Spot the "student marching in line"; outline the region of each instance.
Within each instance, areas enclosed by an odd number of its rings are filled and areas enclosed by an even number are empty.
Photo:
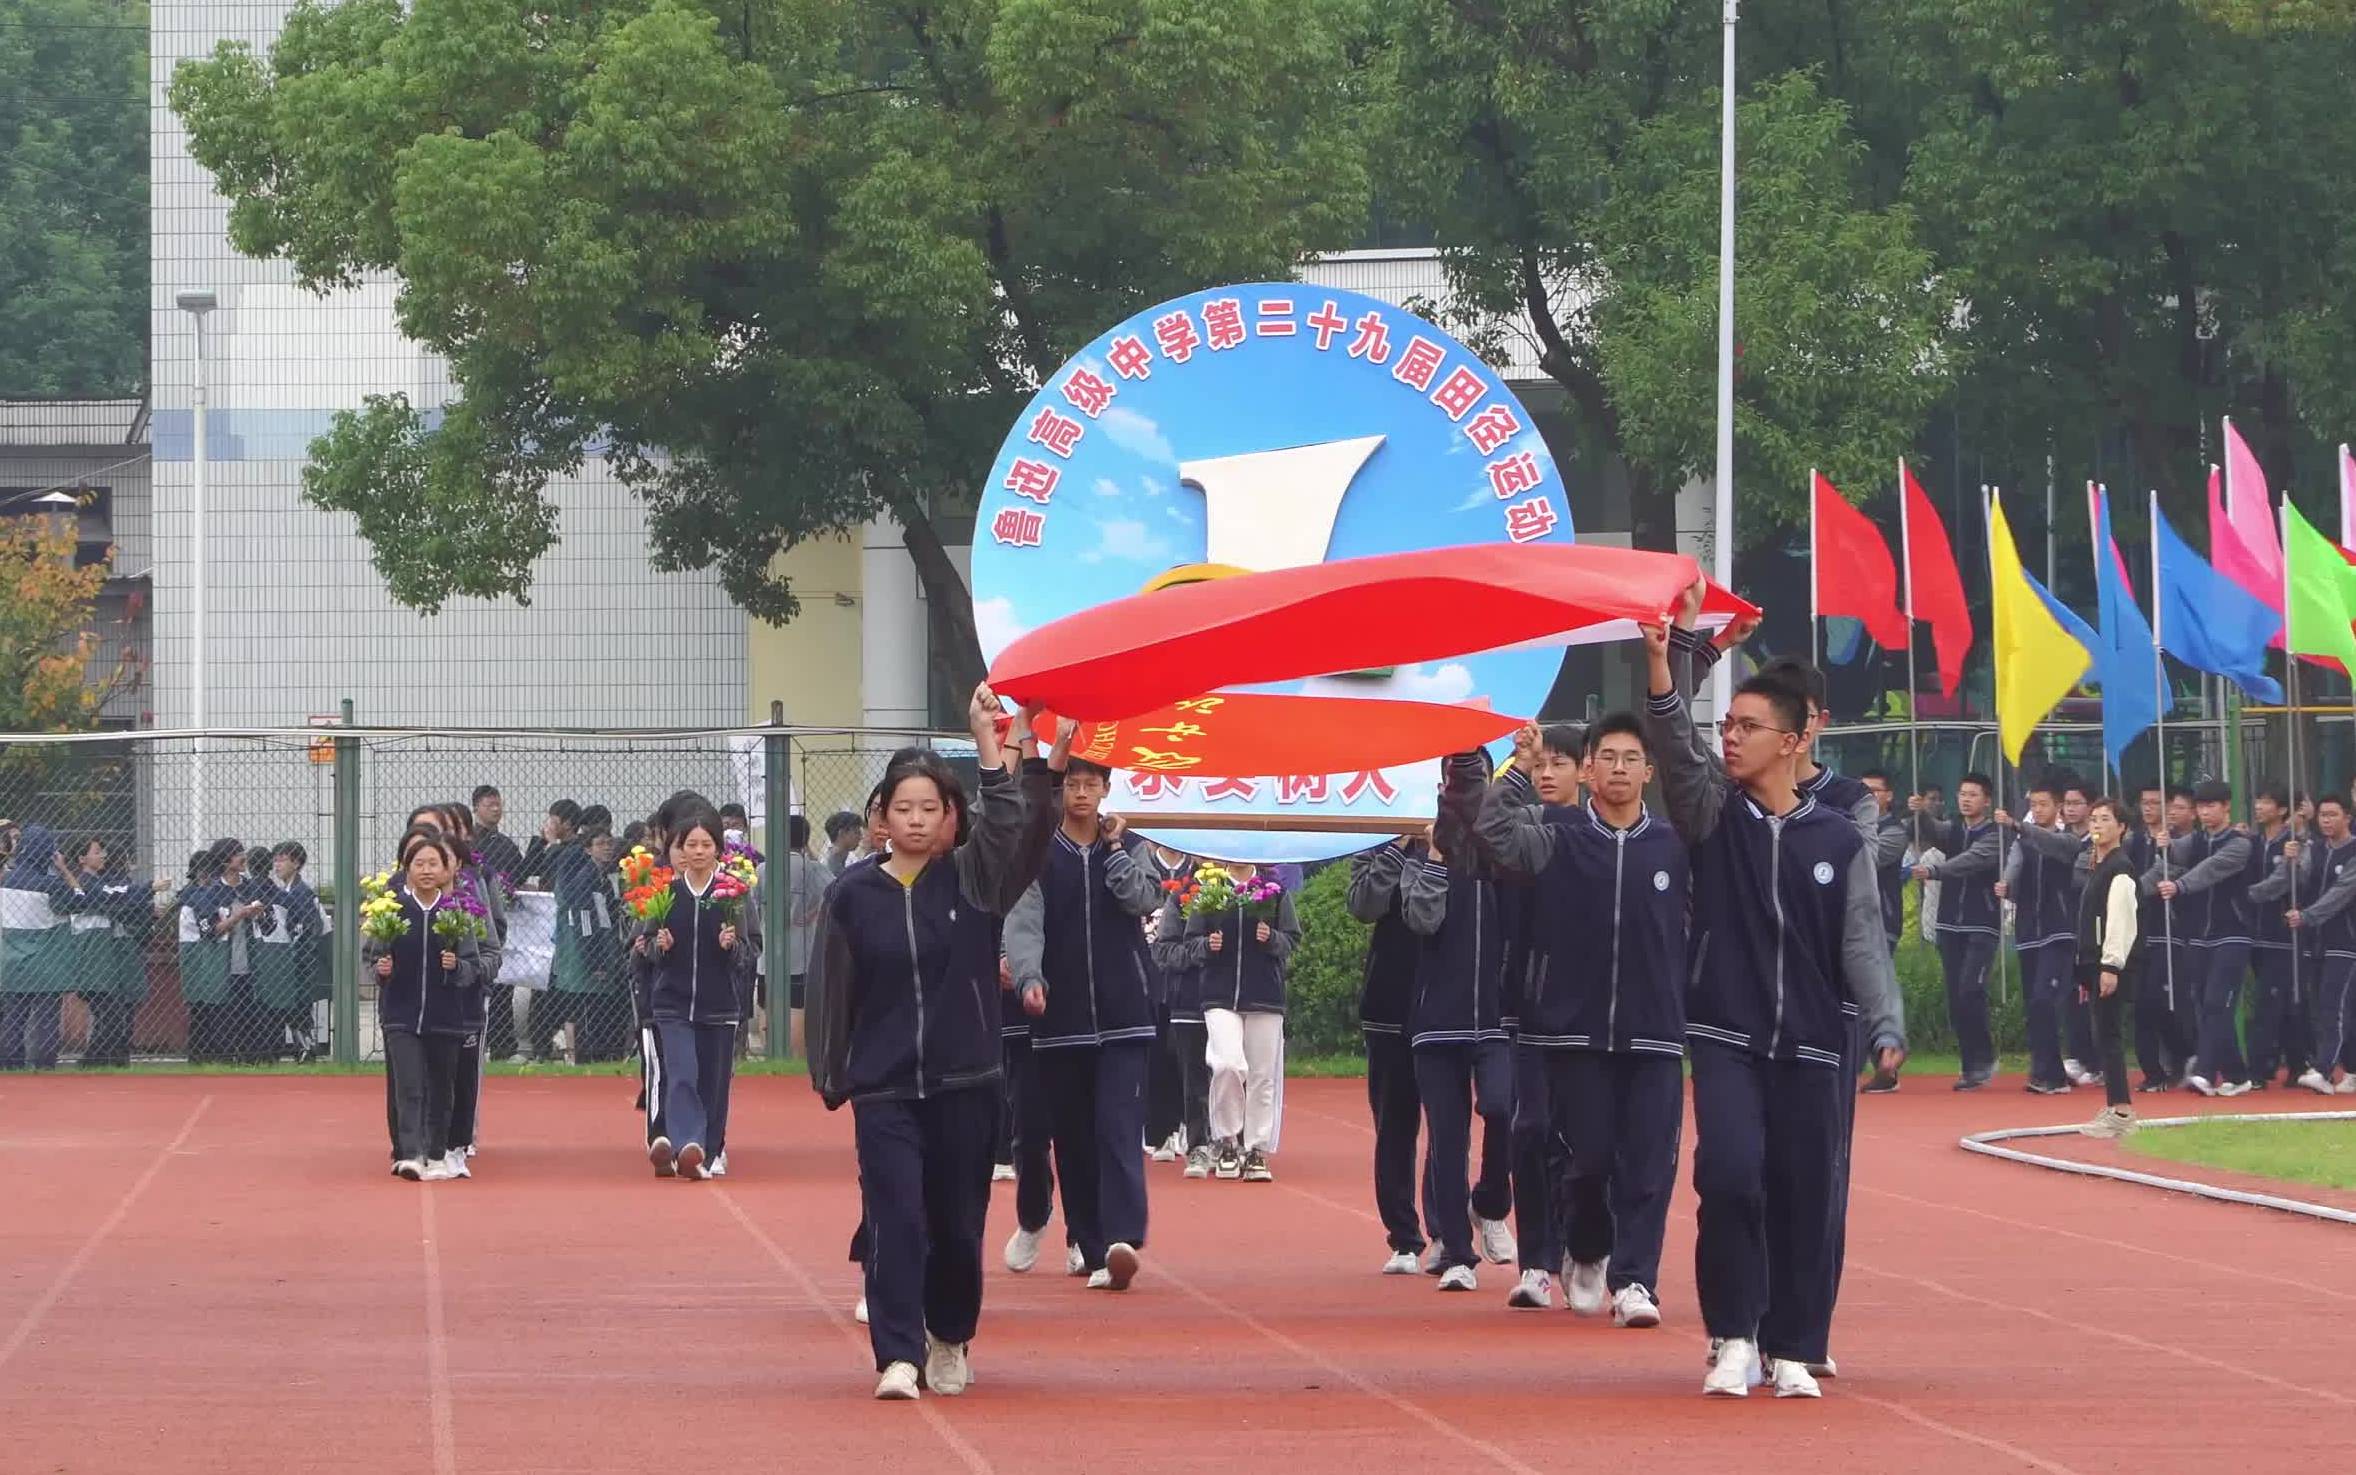
[[[188,1056],[195,1064],[236,1058],[244,1008],[250,1006],[251,941],[254,919],[264,913],[264,904],[248,894],[244,872],[246,849],[240,841],[225,838],[211,846],[192,867],[192,885],[183,892],[180,916],[181,991],[188,1010]]]
[[[503,965],[506,917],[501,889],[496,879],[486,873],[472,847],[472,810],[464,804],[448,803],[432,807],[459,866],[450,889],[471,897],[484,913],[487,927],[476,943],[477,972],[481,987],[482,1025],[465,1043],[449,1129],[451,1177],[472,1178],[469,1160],[477,1155],[480,1102],[494,1018],[512,1018],[515,989],[501,987],[497,980]],[[559,866],[578,863],[578,851],[568,845],[550,863]],[[531,992],[527,1010],[537,1006],[544,1015],[546,1006],[539,1003],[542,991]]]
[[[1072,759],[1059,787],[1061,818],[1038,877],[1005,919],[1004,946],[1014,989],[1030,1009],[1033,1064],[1046,1088],[1067,1228],[1082,1251],[1091,1289],[1126,1290],[1138,1269],[1149,1220],[1143,1144],[1146,1077],[1159,1040],[1141,923],[1165,898],[1154,875],[1122,844],[1125,826],[1100,808],[1110,788],[1110,769]]]
[[[743,987],[758,959],[760,938],[749,892],[731,900],[713,892],[720,878],[723,820],[707,806],[669,817],[665,828],[675,866],[669,914],[646,930],[633,945],[649,1017],[662,1042],[651,1092],[661,1094],[667,1132],[651,1141],[648,1155],[658,1172],[670,1165],[678,1178],[699,1182],[707,1177],[706,1163],[724,1152],[737,1032],[742,1023]]]
[[[1451,757],[1427,853],[1403,862],[1398,905],[1406,928],[1421,940],[1407,1025],[1418,1093],[1424,1109],[1440,1255],[1440,1291],[1477,1290],[1477,1265],[1484,1254],[1494,1264],[1511,1264],[1519,1257],[1506,1218],[1512,1210],[1513,1057],[1500,1002],[1504,939],[1488,865],[1475,842],[1475,820],[1488,777],[1486,756],[1478,752]],[[1471,1178],[1472,1120],[1476,1113],[1485,1126],[1480,1181]]]
[[[2253,848],[2248,837],[2231,829],[2232,788],[2213,779],[2197,786],[2193,795],[2198,829],[2173,843],[2162,863],[2149,869],[2141,881],[2145,893],[2187,903],[2177,909],[2176,920],[2182,926],[2198,1004],[2198,1057],[2186,1067],[2184,1082],[2203,1095],[2239,1096],[2252,1088],[2239,1040],[2238,1004],[2252,944],[2248,900]]]
[[[1144,923],[1149,969],[1158,978],[1163,1000],[1164,1038],[1161,1053],[1168,1061],[1164,1081],[1171,1098],[1158,1108],[1160,1115],[1149,1122],[1148,1137],[1165,1121],[1175,1129],[1164,1145],[1180,1149],[1186,1179],[1208,1178],[1215,1166],[1208,1125],[1209,1066],[1199,971],[1174,965],[1186,924],[1174,901],[1194,873],[1194,859],[1155,843],[1143,848],[1140,858],[1162,894],[1162,903]]]
[[[89,908],[93,899],[60,853],[57,835],[45,825],[29,824],[22,829],[14,855],[0,883],[0,1027],[0,1069],[55,1069],[59,1059],[63,997],[80,986],[71,920]]]
[[[1891,952],[1895,954],[1903,932],[1904,891],[1909,875],[1904,860],[1908,845],[1905,823],[1895,815],[1895,790],[1886,771],[1872,768],[1861,775],[1861,781],[1877,805],[1874,845],[1877,878],[1880,884],[1885,930]],[[1894,1076],[1885,1087],[1877,1077],[1867,1088],[1870,1093],[1897,1089]]]
[[[2177,975],[2181,974],[2188,985],[2192,974],[2184,960],[2181,934],[2174,924],[2175,904],[2148,893],[2142,901],[2138,922],[2137,996],[2133,1001],[2136,1056],[2143,1076],[2134,1089],[2140,1094],[2172,1090],[2195,1051],[2183,1022],[2190,1015],[2178,1007],[2186,992]],[[2176,794],[2182,793],[2182,833],[2189,829],[2192,813],[2189,791],[2171,791],[2154,779],[2137,786],[2139,824],[2126,838],[2122,846],[2139,877],[2158,861],[2177,813]]]
[[[144,945],[156,922],[154,899],[171,886],[163,877],[142,885],[118,868],[111,868],[106,844],[93,836],[82,843],[72,879],[87,899],[87,908],[69,916],[75,962],[76,985],[89,1013],[88,1034],[80,1064],[85,1068],[129,1066],[133,1045],[133,1020],[148,991]]]
[[[580,1064],[624,1059],[631,1034],[631,982],[620,937],[625,914],[620,901],[614,836],[607,827],[595,827],[578,836],[587,864],[568,866],[556,884],[551,981],[559,1022],[570,1019],[577,1027],[577,1059]]]
[[[380,1025],[396,1106],[396,1175],[411,1181],[445,1181],[456,1176],[449,1127],[464,1066],[466,1040],[481,1038],[483,989],[476,938],[466,937],[452,943],[437,934],[435,923],[442,910],[456,906],[451,890],[458,870],[456,853],[439,830],[420,827],[406,833],[397,851],[404,884],[393,892],[408,930],[388,944],[372,937],[363,940],[362,957],[377,979]]]
[[[2317,801],[2315,825],[2319,838],[2315,844],[2292,848],[2287,863],[2301,866],[2300,906],[2284,912],[2285,925],[2311,948],[2319,964],[2313,1020],[2313,1061],[2295,1083],[2320,1094],[2356,1094],[2356,906],[2356,835],[2351,835],[2351,805],[2337,794],[2326,794]]]
[[[1644,718],[1647,746],[1659,766],[1670,820],[1688,846],[1694,914],[1688,945],[1695,960],[1687,1013],[1697,1129],[1694,1180],[1699,1199],[1696,1278],[1712,1352],[1704,1393],[1740,1397],[1761,1376],[1773,1380],[1778,1397],[1821,1396],[1809,1366],[1826,1361],[1840,1207],[1839,1166],[1853,1088],[1841,1071],[1848,1033],[1843,1004],[1856,1004],[1879,1068],[1895,1072],[1905,1055],[1902,1018],[1886,951],[1873,859],[1854,821],[1798,793],[1795,770],[1809,730],[1806,696],[1790,686],[1754,678],[1739,687],[1721,728],[1722,765],[1708,760],[1672,672],[1668,629],[1644,626],[1652,695]],[[1699,580],[1684,599],[1678,623],[1691,627],[1704,590]]]
[[[2081,1001],[2075,989],[2065,989],[2063,1002],[2066,1048],[2062,1064],[2064,1076],[2073,1086],[2103,1085],[2100,1073],[2100,1047],[2093,1032],[2094,1012],[2091,995]],[[2100,794],[2073,772],[2059,776],[2060,831],[2082,846],[2089,842],[2091,804]],[[2078,866],[2075,882],[2082,887],[2086,866]],[[2078,892],[2072,892],[2073,906]]]
[[[2013,829],[2018,841],[2010,848],[1995,896],[2015,902],[2014,939],[2020,967],[2031,1063],[2026,1090],[2036,1094],[2067,1094],[2073,1085],[2064,1064],[2075,1057],[2068,1045],[2065,1014],[2073,1005],[2080,982],[2078,904],[2083,877],[2078,868],[2085,850],[2080,838],[2058,827],[2062,783],[2050,772],[2029,785],[2029,816],[2024,823],[2001,811],[1996,822]]]
[[[1994,891],[2000,869],[1998,829],[1990,815],[1993,782],[1984,774],[1968,773],[1958,785],[1956,795],[1960,818],[1942,825],[1922,814],[1924,800],[1910,800],[1918,816],[1917,847],[1938,847],[1948,857],[1934,865],[1916,864],[1912,873],[1916,881],[1937,881],[1941,886],[1937,938],[1947,1006],[1962,1058],[1962,1069],[1953,1089],[1967,1091],[1983,1088],[1995,1073],[1996,1055],[1991,1023],[1987,979],[2001,941],[2001,910]]]
[[[1200,973],[1210,1077],[1208,1125],[1215,1143],[1214,1177],[1224,1180],[1274,1181],[1269,1159],[1280,1141],[1286,993],[1285,961],[1301,939],[1292,893],[1281,893],[1273,920],[1253,920],[1240,896],[1231,911],[1190,918],[1176,965]],[[1238,886],[1257,876],[1253,865],[1237,863],[1224,866]]]
[[[2252,809],[2259,828],[2252,838],[2253,881],[2248,893],[2253,909],[2252,952],[2255,990],[2248,1034],[2248,1056],[2251,1079],[2261,1088],[2271,1084],[2280,1068],[2286,1083],[2296,1083],[2308,1068],[2313,1051],[2312,1026],[2316,963],[2285,922],[2291,872],[2284,855],[2297,853],[2290,795],[2277,784],[2263,787]]]
[[[284,1035],[298,1059],[307,1061],[318,1052],[313,1033],[314,1005],[324,996],[321,959],[327,925],[315,893],[302,876],[308,853],[298,842],[286,841],[269,851],[269,877],[259,885],[259,898],[267,905],[270,925],[255,938],[255,994],[274,1035]]]
[[[1685,843],[1642,802],[1654,771],[1643,727],[1632,714],[1617,714],[1588,729],[1585,760],[1591,799],[1579,810],[1537,811],[1528,804],[1541,738],[1533,727],[1517,737],[1515,765],[1490,791],[1480,817],[1480,842],[1506,875],[1526,878],[1532,924],[1521,1026],[1522,1062],[1535,1060],[1543,1079],[1529,1088],[1549,1105],[1552,1127],[1570,1142],[1570,1261],[1565,1292],[1569,1310],[1592,1317],[1610,1303],[1616,1327],[1657,1327],[1659,1266],[1678,1158],[1683,1115],[1688,861]],[[1518,1305],[1550,1305],[1547,1271],[1525,1268]]]
[[[1429,1235],[1436,1242],[1442,1218],[1436,1203],[1434,1170],[1430,1155],[1425,1155],[1418,1220],[1417,1151],[1423,1112],[1407,1030],[1422,943],[1401,916],[1399,888],[1407,861],[1428,857],[1429,846],[1420,835],[1403,837],[1352,857],[1345,907],[1354,918],[1372,927],[1358,1004],[1367,1062],[1367,1090],[1374,1131],[1373,1166],[1375,1200],[1391,1251],[1381,1270],[1384,1275],[1415,1275]],[[1176,930],[1174,900],[1161,921],[1165,934]],[[1444,1268],[1434,1256],[1433,1273]]]
[[[2089,804],[2088,868],[2078,900],[2075,947],[2079,987],[2093,1006],[2095,1057],[2106,1091],[2106,1106],[2080,1130],[2091,1137],[2117,1138],[2136,1128],[2125,1068],[2122,1015],[2133,996],[2132,973],[2138,929],[2139,894],[2135,871],[2122,845],[2125,833],[2117,801],[2100,797]]]
[[[962,785],[940,759],[927,754],[891,767],[883,779],[890,854],[875,867],[847,868],[828,897],[824,959],[811,1001],[812,1083],[830,1109],[852,1104],[867,1239],[866,1300],[880,1399],[913,1399],[922,1380],[940,1395],[959,1395],[971,1381],[970,1348],[983,1302],[982,1252],[1000,1079],[999,924],[1038,876],[1056,818],[1045,770],[1016,781],[999,743],[999,700],[985,683],[968,705],[983,800],[972,815]],[[1065,724],[1049,766],[1063,768],[1072,728]],[[1028,735],[1029,713],[1020,711],[1013,730]]]

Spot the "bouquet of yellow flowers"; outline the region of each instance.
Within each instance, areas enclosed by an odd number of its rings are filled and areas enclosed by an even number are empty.
[[[1197,868],[1183,890],[1178,893],[1183,914],[1190,920],[1208,916],[1223,915],[1237,906],[1237,890],[1232,875],[1222,867],[1205,863]]]
[[[389,945],[407,934],[409,927],[400,899],[391,893],[388,886],[369,892],[369,885],[383,878],[368,878],[363,881],[363,889],[367,896],[360,906],[360,927],[364,936],[381,945]]]

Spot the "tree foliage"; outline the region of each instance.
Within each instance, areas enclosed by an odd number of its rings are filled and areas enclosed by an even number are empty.
[[[114,681],[93,685],[88,679],[88,663],[96,642],[89,626],[107,573],[104,563],[75,568],[75,532],[40,516],[0,518],[0,646],[0,732],[60,732],[92,729]]]
[[[1288,275],[1307,249],[1350,237],[1367,216],[1364,145],[1351,126],[1356,0],[976,0],[892,7],[809,0],[642,0],[550,8],[511,0],[355,0],[297,8],[268,58],[231,45],[178,71],[170,99],[228,198],[239,250],[286,260],[318,287],[397,271],[403,330],[450,359],[461,397],[447,408],[372,399],[314,446],[308,496],[356,515],[395,594],[426,609],[455,594],[528,594],[532,564],[556,538],[546,485],[601,450],[649,507],[658,569],[716,568],[731,595],[756,615],[781,622],[797,609],[775,555],[887,511],[899,520],[937,615],[948,616],[967,679],[980,667],[966,593],[934,520],[969,506],[1021,399],[1070,352],[1134,307],[1223,280]]]
[[[143,0],[0,0],[0,397],[133,397],[145,390],[149,284],[147,7]]]

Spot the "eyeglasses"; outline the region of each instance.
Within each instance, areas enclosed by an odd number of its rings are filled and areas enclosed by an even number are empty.
[[[1640,752],[1634,753],[1601,753],[1594,756],[1590,761],[1596,767],[1614,770],[1639,768],[1646,762],[1646,756]]]
[[[1739,741],[1746,741],[1757,733],[1775,733],[1789,735],[1792,731],[1750,719],[1732,719],[1723,724],[1723,732]]]

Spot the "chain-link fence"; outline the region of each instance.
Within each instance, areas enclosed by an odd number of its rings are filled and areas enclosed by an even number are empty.
[[[311,731],[7,739],[0,754],[0,1069],[163,1060],[249,1065],[320,1058],[380,1059],[372,980],[356,966],[357,882],[391,865],[397,840],[420,807],[464,808],[484,873],[502,887],[509,929],[486,1042],[491,1059],[620,1060],[635,1047],[633,1008],[622,969],[618,859],[643,838],[647,816],[676,790],[706,795],[765,857],[803,849],[812,865],[826,865],[831,815],[863,816],[867,795],[898,747],[921,744],[970,767],[970,740],[859,732],[455,733],[330,728]],[[865,842],[864,824],[837,827],[852,854]],[[790,934],[769,955],[794,967]]]

